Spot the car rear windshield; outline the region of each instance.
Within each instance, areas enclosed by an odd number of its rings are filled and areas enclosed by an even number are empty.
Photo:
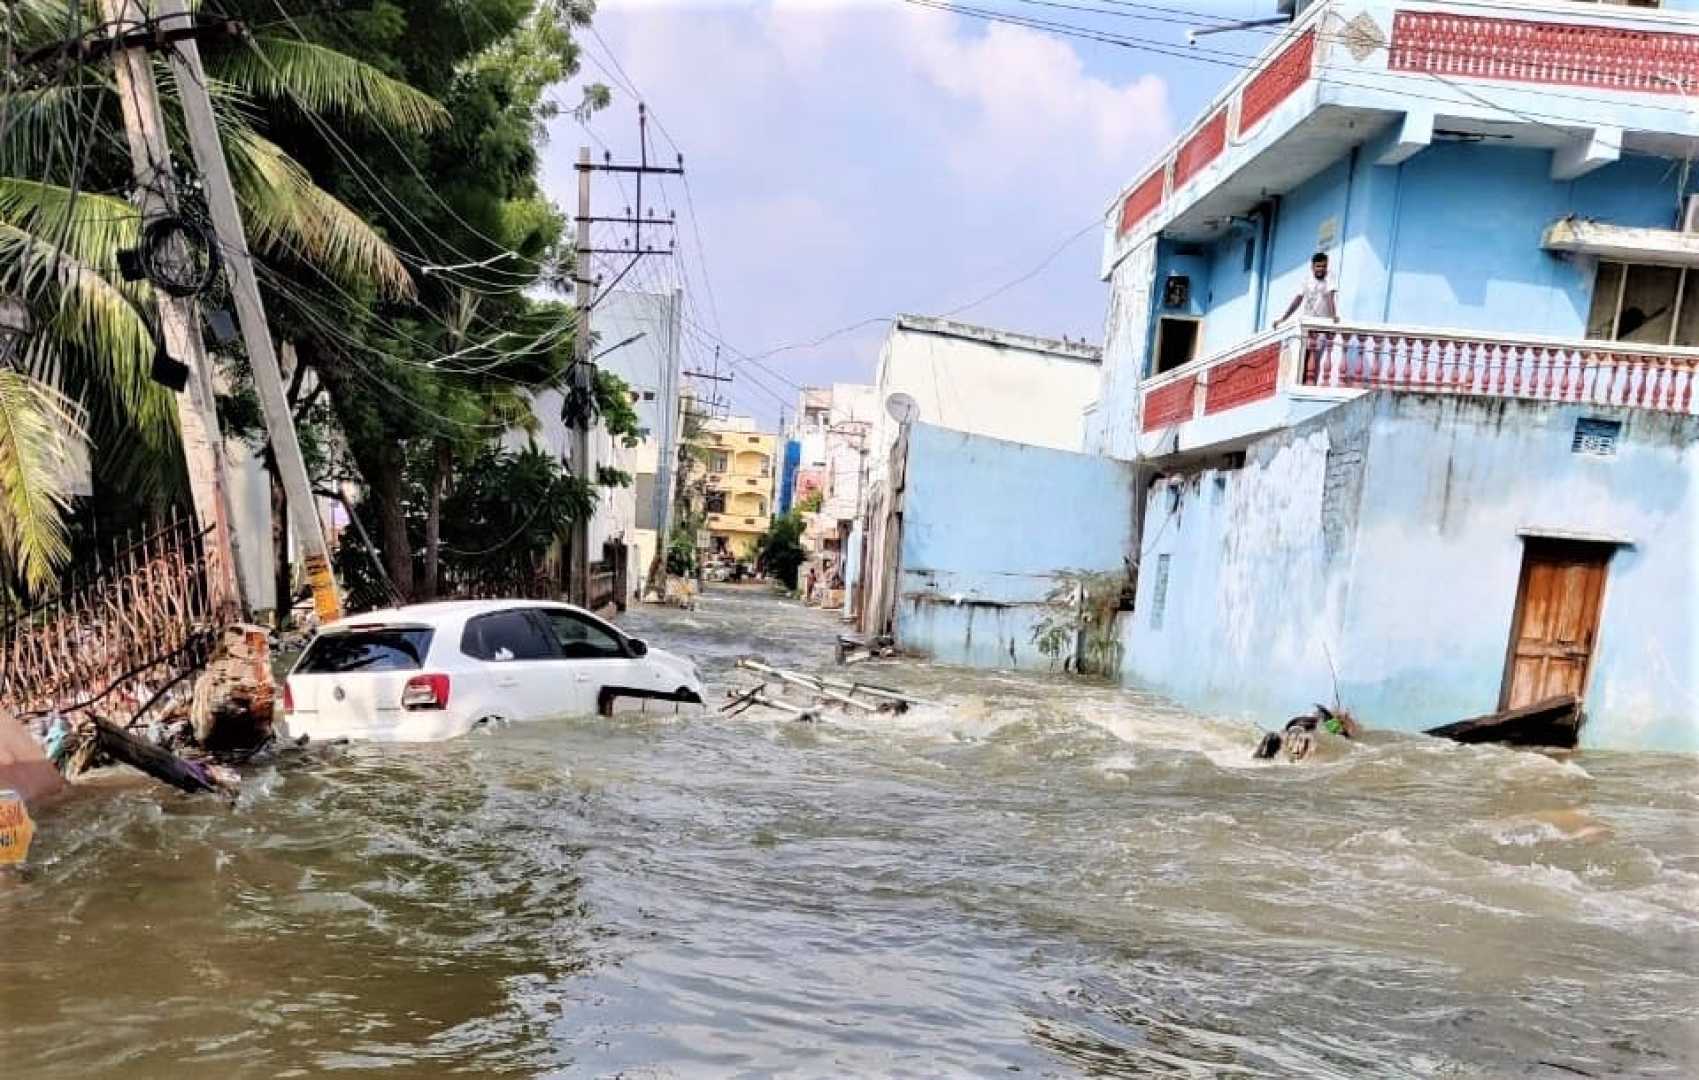
[[[376,672],[419,669],[426,655],[435,631],[428,628],[383,627],[322,634],[315,638],[295,669],[297,673],[325,673]]]

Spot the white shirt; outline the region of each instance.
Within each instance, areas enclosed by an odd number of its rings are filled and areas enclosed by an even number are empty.
[[[1303,298],[1299,313],[1303,316],[1330,318],[1334,316],[1333,306],[1330,302],[1334,290],[1328,278],[1317,279],[1312,276],[1307,282],[1302,293]]]

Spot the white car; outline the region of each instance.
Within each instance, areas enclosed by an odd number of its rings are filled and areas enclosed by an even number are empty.
[[[580,608],[563,604],[520,600],[485,600],[419,604],[353,616],[320,629],[284,681],[285,726],[289,737],[309,736],[315,741],[342,738],[413,742],[433,741],[461,735],[483,722],[612,713],[621,702],[701,703],[703,690],[699,672],[691,661],[649,646]]]

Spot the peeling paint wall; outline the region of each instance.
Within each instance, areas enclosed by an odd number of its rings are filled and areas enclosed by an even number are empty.
[[[1110,278],[1111,293],[1106,322],[1105,341],[1096,404],[1087,416],[1084,443],[1085,451],[1128,461],[1137,456],[1139,383],[1147,364],[1157,243],[1154,237],[1132,249],[1112,270]]]
[[[1523,556],[1523,533],[1607,536],[1629,540],[1610,559],[1588,694],[1584,746],[1699,750],[1699,418],[1621,409],[1385,392],[1365,397],[1249,447],[1243,468],[1157,481],[1147,497],[1144,566],[1169,555],[1161,625],[1151,626],[1159,575],[1141,573],[1138,609],[1123,619],[1124,674],[1190,704],[1272,723],[1333,697],[1334,671],[1344,703],[1371,727],[1417,730],[1493,710],[1499,699]],[[1585,416],[1621,422],[1616,454],[1602,457],[1574,452],[1576,422]]]
[[[1148,490],[1137,607],[1122,618],[1125,675],[1198,707],[1272,720],[1305,711],[1313,701],[1332,698],[1327,655],[1338,641],[1350,561],[1349,540],[1330,542],[1322,527],[1324,514],[1347,520],[1355,508],[1345,505],[1360,467],[1332,451],[1361,440],[1362,418],[1343,409],[1251,445],[1241,469],[1207,469],[1187,476],[1158,478]],[[1167,577],[1150,571],[1167,555]]]
[[[1043,668],[1052,664],[1032,643],[1033,630],[1047,609],[1045,598],[1062,580],[1061,572],[1119,570],[1132,544],[1132,465],[1122,462],[916,424],[910,429],[906,495],[894,625],[899,646],[941,661],[982,667]]]

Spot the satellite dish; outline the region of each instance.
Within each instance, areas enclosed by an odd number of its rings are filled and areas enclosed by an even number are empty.
[[[910,394],[898,392],[890,395],[887,399],[885,406],[888,415],[900,424],[907,424],[918,418],[919,412],[918,404]]]

